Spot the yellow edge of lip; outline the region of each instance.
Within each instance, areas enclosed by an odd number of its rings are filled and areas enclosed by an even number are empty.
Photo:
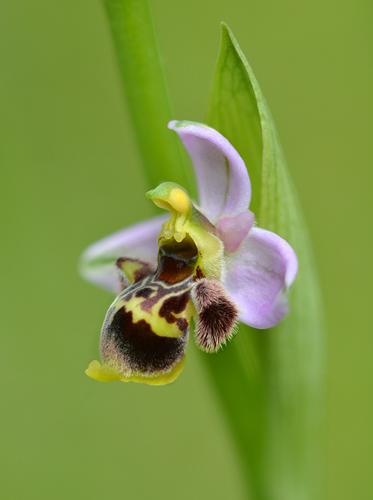
[[[139,383],[146,383],[150,385],[165,385],[174,381],[179,375],[183,369],[185,364],[185,354],[178,363],[173,367],[171,371],[165,374],[161,374],[154,377],[144,376],[146,375],[134,375],[126,377],[113,368],[106,365],[102,365],[96,360],[91,362],[85,372],[91,378],[104,382],[109,382],[119,380],[126,382],[133,381]]]

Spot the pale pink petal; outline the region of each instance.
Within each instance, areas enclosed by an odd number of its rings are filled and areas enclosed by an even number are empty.
[[[225,286],[239,307],[240,311],[240,321],[256,328],[268,328],[277,324],[285,315],[288,310],[287,299],[287,292],[296,277],[298,262],[294,251],[288,243],[276,234],[260,228],[253,228],[236,252],[227,256],[227,278]]]
[[[251,199],[251,186],[246,167],[240,156],[227,139],[215,130],[205,125],[193,122],[183,121],[173,121],[168,124],[170,129],[175,130],[180,137],[192,160],[197,181],[199,196],[199,203],[204,213],[211,222],[215,224],[219,218],[235,216],[247,210]]]
[[[234,217],[230,217],[219,219],[216,225],[221,239],[223,241],[226,252],[231,253],[236,251],[246,237],[253,226],[254,222],[254,214],[250,211],[246,211]]]
[[[80,273],[86,280],[107,290],[117,293],[121,292],[121,284],[119,272],[115,265],[116,260],[120,257],[129,257],[147,260],[153,263],[157,263],[158,245],[158,235],[161,229],[162,223],[166,221],[168,217],[166,214],[136,224],[121,230],[98,241],[89,246],[83,253],[80,260],[79,267]]]

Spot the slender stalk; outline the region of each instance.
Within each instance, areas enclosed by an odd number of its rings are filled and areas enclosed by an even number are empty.
[[[184,186],[190,184],[184,165],[184,159],[176,134],[171,133],[167,128],[168,121],[176,118],[172,113],[165,79],[148,2],[147,0],[104,0],[104,4],[107,14],[113,38],[120,74],[124,88],[127,105],[133,125],[140,155],[149,183],[149,187],[153,188],[160,182],[165,180],[176,182]]]

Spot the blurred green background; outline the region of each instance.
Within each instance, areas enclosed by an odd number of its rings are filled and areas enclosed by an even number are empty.
[[[92,241],[150,215],[152,208],[144,196],[145,183],[123,99],[104,10],[98,0],[21,1],[0,3],[0,79],[1,329],[1,498],[8,500],[110,498],[139,499],[244,499],[238,466],[225,424],[194,346],[190,343],[185,371],[175,384],[159,388],[123,383],[101,384],[87,378],[83,371],[91,360],[97,358],[100,326],[112,297],[82,281],[75,270],[79,253]],[[329,354],[327,449],[327,499],[372,499],[372,428],[373,414],[372,367],[372,229],[372,3],[367,0],[316,1],[156,0],[151,3],[178,119],[203,120],[219,44],[221,20],[230,25],[254,69],[275,118],[287,159],[300,195],[312,237],[328,316]]]

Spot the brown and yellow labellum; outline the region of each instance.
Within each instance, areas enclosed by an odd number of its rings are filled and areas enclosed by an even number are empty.
[[[190,318],[195,311],[191,297],[198,252],[193,240],[187,235],[180,243],[171,238],[160,245],[158,267],[155,273],[147,262],[130,259],[119,259],[117,265],[125,277],[123,283],[133,281],[115,300],[109,309],[102,328],[100,347],[103,364],[101,372],[97,362],[87,370],[87,374],[100,380],[129,380],[142,381],[153,384],[169,382],[178,375],[182,368],[189,335]]]

